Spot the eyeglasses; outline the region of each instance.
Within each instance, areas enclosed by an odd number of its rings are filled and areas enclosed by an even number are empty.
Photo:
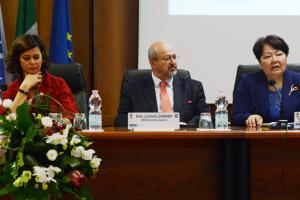
[[[177,58],[178,60],[179,56],[175,54],[172,55],[167,55],[161,58],[160,59],[165,62],[169,62],[173,60],[176,61]]]

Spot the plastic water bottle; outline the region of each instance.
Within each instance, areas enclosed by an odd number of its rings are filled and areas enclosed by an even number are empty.
[[[92,90],[92,93],[89,99],[89,108],[90,106],[89,114],[89,129],[92,130],[102,130],[102,120],[101,103],[101,98],[99,94],[98,95],[98,90]]]
[[[227,109],[228,101],[226,97],[223,92],[220,92],[220,93],[217,98],[215,102],[216,107],[215,118],[215,128],[218,129],[228,129],[228,113]]]

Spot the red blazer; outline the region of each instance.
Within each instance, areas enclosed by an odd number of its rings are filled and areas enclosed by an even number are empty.
[[[78,113],[78,110],[76,102],[75,102],[73,94],[64,79],[61,78],[50,74],[50,73],[46,72],[45,76],[39,89],[36,94],[40,94],[42,93],[50,96],[55,99],[55,100],[52,99],[50,101],[50,112],[62,112],[64,116],[72,119],[74,115],[72,114],[77,113]],[[2,92],[2,100],[7,99],[15,100],[14,99],[22,82],[22,80],[18,79],[8,85],[8,89],[7,90]],[[1,106],[0,110],[0,114],[4,114],[5,113],[5,109]],[[42,97],[38,97],[36,98],[40,98],[41,102],[46,99]],[[38,101],[34,98],[32,104],[33,104]],[[61,104],[62,105],[60,105],[55,101],[56,100]]]

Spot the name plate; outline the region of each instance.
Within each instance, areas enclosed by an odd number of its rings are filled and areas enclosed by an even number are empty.
[[[166,113],[155,113],[151,112],[151,113],[140,112],[136,113],[128,113],[128,129],[139,130],[170,130],[179,129],[180,115],[178,112]]]
[[[300,112],[294,112],[294,128],[296,129],[300,129]]]

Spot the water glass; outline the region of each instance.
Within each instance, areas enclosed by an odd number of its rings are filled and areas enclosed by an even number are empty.
[[[62,113],[49,113],[49,115],[48,116],[52,118],[58,125],[63,125],[64,123],[62,115]]]
[[[201,129],[211,129],[213,128],[212,121],[210,113],[206,112],[207,113],[202,113],[200,114],[199,127]]]
[[[87,125],[85,115],[84,113],[76,113],[74,118],[73,125],[74,128],[79,130],[83,130],[87,129]]]

